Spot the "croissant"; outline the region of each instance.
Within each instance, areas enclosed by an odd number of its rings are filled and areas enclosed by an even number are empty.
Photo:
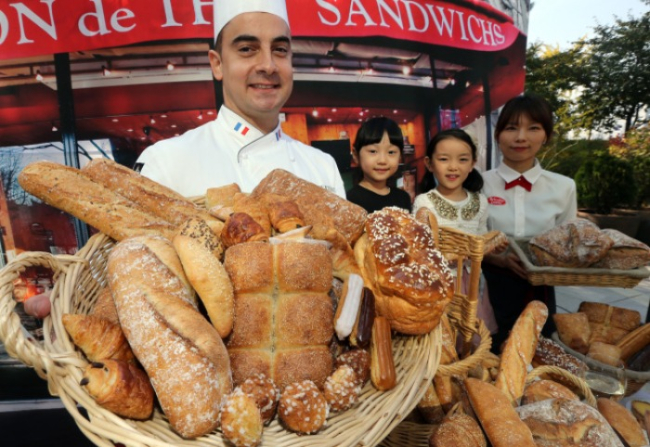
[[[68,314],[63,314],[62,321],[65,329],[72,339],[74,344],[79,347],[89,360],[93,362],[105,359],[111,359],[128,361],[133,362],[135,357],[122,331],[121,327],[107,320],[90,315]]]
[[[133,364],[119,360],[106,359],[101,362],[94,362],[86,367],[83,377],[80,383],[96,401],[99,405],[120,416],[133,419],[148,419],[153,412],[154,390],[146,373]]]
[[[278,232],[282,233],[305,226],[304,217],[298,206],[295,202],[288,200],[284,201],[278,201],[268,205],[269,215],[272,225]]]
[[[237,244],[245,242],[262,241],[268,241],[268,235],[261,225],[248,214],[240,212],[236,212],[229,216],[224,225],[221,235],[222,242],[227,248]]]

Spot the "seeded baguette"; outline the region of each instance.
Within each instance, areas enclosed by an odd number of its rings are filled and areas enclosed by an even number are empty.
[[[146,235],[162,235],[170,240],[176,228],[170,222],[141,210],[136,204],[94,181],[77,169],[47,161],[37,161],[25,167],[18,177],[18,182],[23,189],[48,204],[69,213],[118,241],[128,237]]]

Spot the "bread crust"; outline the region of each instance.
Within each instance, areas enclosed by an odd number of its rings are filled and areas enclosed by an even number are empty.
[[[602,398],[597,399],[597,406],[599,411],[612,427],[626,442],[631,447],[640,447],[649,445],[647,439],[640,425],[630,411],[619,403],[610,399]]]
[[[154,253],[147,244],[149,238],[135,238],[123,242],[114,247],[108,258],[108,280],[123,330],[136,356],[149,376],[162,408],[174,430],[185,438],[194,438],[210,432],[217,426],[219,413],[224,396],[232,391],[232,383],[229,358],[223,342],[214,328],[190,303],[187,290],[178,278]]]
[[[77,169],[47,161],[41,161],[28,164],[18,176],[19,185],[28,192],[38,197],[48,204],[69,213],[118,241],[129,237],[141,235],[161,235],[169,239],[173,237],[175,226],[166,220],[140,209],[137,204],[94,181]]]
[[[446,306],[451,300],[453,293],[453,280],[449,269],[441,253],[435,248],[430,228],[417,221],[404,210],[394,207],[389,207],[371,214],[366,221],[364,235],[355,243],[354,251],[357,262],[361,269],[366,285],[374,292],[377,314],[388,319],[393,329],[406,334],[416,335],[428,333],[436,327]]]
[[[333,359],[329,349],[330,342],[334,334],[333,323],[334,309],[328,293],[332,283],[331,259],[325,245],[287,241],[276,245],[259,242],[241,243],[226,250],[224,265],[232,281],[235,294],[234,321],[233,330],[228,342],[235,383],[239,384],[249,377],[261,373],[271,378],[280,390],[294,382],[307,379],[314,381],[321,388],[332,371]]]

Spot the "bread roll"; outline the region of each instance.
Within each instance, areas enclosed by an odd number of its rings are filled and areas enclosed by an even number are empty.
[[[630,331],[612,326],[603,324],[590,322],[589,324],[591,331],[591,335],[589,339],[589,343],[590,345],[595,342],[601,342],[611,344],[618,344],[624,337],[628,335]]]
[[[631,447],[640,447],[648,445],[648,441],[644,432],[635,418],[624,406],[613,400],[600,397],[597,401],[597,407],[600,412],[620,437],[624,439],[627,444]]]
[[[516,406],[524,391],[527,373],[527,369],[531,362],[535,353],[540,334],[548,316],[548,308],[540,301],[532,301],[525,308],[515,323],[511,331],[503,349],[497,377],[494,385],[505,394],[512,404]]]
[[[260,242],[247,242],[230,247],[226,252],[224,265],[232,281],[235,294],[235,309],[233,330],[228,342],[235,383],[239,384],[249,377],[261,373],[271,378],[280,390],[292,383],[304,380],[313,380],[321,389],[326,379],[332,372],[333,359],[329,349],[329,344],[334,334],[333,323],[334,311],[332,301],[328,294],[333,280],[331,262],[326,246],[322,244],[293,241],[287,241],[279,244],[271,244]]]
[[[430,437],[429,444],[430,447],[487,447],[487,441],[478,423],[471,417],[462,413],[449,415],[444,418],[441,424],[435,427]]]
[[[377,315],[387,318],[394,330],[407,334],[417,335],[429,332],[438,325],[441,316],[453,293],[453,278],[445,260],[440,252],[435,249],[430,229],[425,225],[417,221],[405,210],[394,207],[389,207],[370,214],[365,225],[366,233],[355,243],[354,252],[366,284],[375,294]]]
[[[278,412],[283,425],[292,431],[303,434],[308,434],[315,433],[321,429],[326,422],[329,412],[327,401],[316,385],[307,379],[290,385],[285,388],[281,395],[278,408]]]
[[[493,447],[536,447],[530,430],[520,419],[506,395],[494,386],[477,379],[469,378],[464,381],[472,407]]]
[[[587,353],[590,341],[591,331],[587,315],[581,312],[576,313],[554,314],[553,319],[556,325],[558,334],[560,339],[564,344],[577,351],[583,354]]]
[[[323,225],[336,228],[347,240],[351,245],[356,241],[363,231],[363,226],[367,213],[363,208],[346,200],[331,192],[281,169],[276,169],[267,175],[252,192],[253,196],[269,193],[283,195],[297,203],[305,219],[306,225]]]
[[[615,367],[619,366],[621,359],[621,350],[618,346],[600,342],[595,342],[590,345],[587,355],[595,360]]]
[[[105,359],[112,359],[130,362],[134,362],[134,355],[119,325],[111,322],[91,315],[71,314],[63,314],[62,319],[63,326],[72,339],[74,344],[82,350],[82,351],[91,362],[99,361]]]
[[[84,168],[80,171],[96,182],[135,203],[143,210],[162,219],[166,220],[177,226],[194,217],[200,218],[214,226],[221,228],[222,224],[205,210],[200,208],[188,199],[172,190],[126,167],[106,158],[92,159]]]
[[[222,338],[228,337],[232,329],[234,309],[234,297],[232,284],[225,269],[219,259],[222,249],[220,241],[203,220],[196,218],[192,218],[182,225],[173,240],[173,244],[180,259],[189,281],[197,292],[203,304],[214,327]]]
[[[221,412],[220,418],[221,422],[221,430],[225,439],[229,441],[236,447],[254,447],[259,445],[261,441],[263,429],[263,422],[260,411],[254,399],[238,387],[228,396]]]
[[[643,243],[615,229],[602,229],[601,231],[612,239],[614,243],[603,258],[594,264],[593,267],[625,270],[634,269],[647,265],[650,261],[650,247]]]
[[[81,384],[99,405],[118,415],[126,418],[143,420],[149,418],[153,414],[154,391],[145,372],[138,367],[131,363],[120,360],[105,359],[100,362],[93,362],[85,368]]]
[[[525,405],[544,400],[558,398],[562,398],[572,400],[580,400],[578,396],[566,387],[558,383],[551,380],[541,379],[543,380],[537,380],[531,383],[525,388],[521,403],[523,405]]]
[[[18,176],[19,183],[24,190],[52,206],[69,213],[118,241],[129,237],[141,235],[161,235],[171,240],[176,227],[166,220],[140,209],[137,204],[94,181],[77,169],[47,161],[41,161],[28,164]]]
[[[330,411],[337,412],[344,411],[352,407],[358,400],[361,390],[358,378],[353,368],[347,365],[342,365],[335,370],[333,374],[328,377],[325,382],[323,394],[329,405]]]
[[[614,327],[629,331],[636,329],[641,324],[641,317],[638,311],[609,305],[601,303],[584,301],[580,303],[578,311],[586,314],[590,323],[596,323]]]
[[[532,433],[537,446],[557,446],[562,447],[566,446],[597,447],[623,447],[618,438],[608,423],[598,411],[587,404],[575,400],[559,399],[553,399],[536,402],[532,404],[519,407],[516,411],[521,419]]]
[[[545,266],[575,268],[583,268],[591,265],[603,258],[614,242],[610,237],[600,231],[596,225],[585,219],[574,219],[534,237],[529,242],[529,246],[532,256],[533,263],[539,266]]]
[[[114,247],[108,258],[108,280],[123,330],[136,356],[149,376],[161,406],[173,429],[185,438],[194,438],[210,432],[216,427],[223,399],[233,389],[228,354],[219,335],[212,325],[190,303],[192,299],[183,283],[149,247],[152,238],[132,238],[124,241]]]
[[[206,191],[206,209],[210,210],[216,206],[227,207],[232,207],[234,204],[234,197],[237,193],[241,193],[241,188],[235,183],[230,184],[219,187],[209,188]]]
[[[239,387],[242,391],[253,398],[261,413],[262,421],[266,424],[270,422],[275,414],[280,395],[279,391],[271,379],[261,374],[246,379]]]

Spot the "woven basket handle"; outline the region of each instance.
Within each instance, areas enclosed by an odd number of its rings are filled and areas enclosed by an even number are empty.
[[[597,401],[591,390],[585,381],[566,370],[565,369],[549,365],[541,366],[534,369],[527,375],[526,383],[529,383],[535,379],[545,374],[548,374],[557,378],[567,383],[577,389],[579,389],[585,400],[592,407],[597,407]]]
[[[41,378],[47,379],[47,373],[55,368],[56,364],[48,352],[43,349],[41,345],[23,326],[19,315],[14,311],[17,303],[14,298],[14,282],[26,268],[38,266],[51,269],[54,273],[55,287],[51,294],[53,298],[57,292],[57,284],[56,279],[72,264],[86,261],[80,257],[69,255],[54,255],[44,252],[25,252],[15,258],[0,271],[0,337],[9,355],[18,359],[28,366],[33,367]]]

